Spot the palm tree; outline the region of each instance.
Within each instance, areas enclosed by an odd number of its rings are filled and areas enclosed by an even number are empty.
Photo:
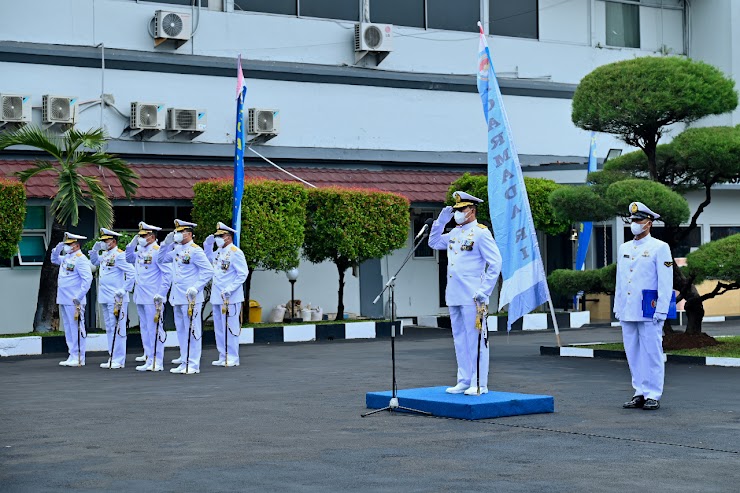
[[[49,154],[52,159],[36,161],[32,167],[16,173],[23,183],[39,173],[56,173],[58,190],[51,202],[52,227],[51,236],[42,266],[36,311],[33,326],[35,332],[45,332],[53,330],[53,321],[58,318],[58,308],[55,301],[58,269],[50,260],[52,248],[62,240],[65,225],[77,226],[79,219],[79,207],[85,207],[93,210],[99,227],[111,227],[113,223],[113,209],[111,201],[98,178],[90,173],[82,173],[83,169],[96,168],[112,172],[120,183],[127,198],[131,198],[136,193],[138,176],[124,160],[103,151],[106,135],[102,129],[83,131],[72,129],[62,135],[54,135],[34,126],[27,126],[13,132],[0,134],[0,151],[10,146],[23,145],[39,149]]]

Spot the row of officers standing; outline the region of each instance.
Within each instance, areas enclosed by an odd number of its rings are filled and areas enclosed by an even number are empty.
[[[201,312],[205,301],[204,288],[212,281],[210,297],[219,359],[212,365],[226,367],[239,366],[239,349],[240,317],[244,298],[243,285],[249,272],[243,252],[233,244],[235,230],[220,222],[215,233],[207,237],[202,248],[193,242],[193,229],[197,224],[175,219],[175,227],[159,245],[156,234],[163,228],[140,222],[138,232],[124,250],[117,245],[120,233],[104,228],[100,228],[100,239],[89,252],[89,259],[81,252],[81,242],[88,238],[67,232],[63,241],[54,248],[50,259],[59,267],[57,298],[69,353],[67,360],[60,362],[61,366],[85,366],[86,335],[84,324],[86,296],[93,280],[92,265],[97,266],[99,274],[98,299],[103,313],[110,359],[99,366],[109,369],[120,369],[125,367],[127,311],[131,291],[138,313],[144,355],[136,358],[142,365],[135,367],[139,371],[163,371],[163,358],[166,335],[163,325],[166,299],[173,309],[180,354],[172,363],[176,365],[170,372],[181,374],[199,374],[202,346]]]

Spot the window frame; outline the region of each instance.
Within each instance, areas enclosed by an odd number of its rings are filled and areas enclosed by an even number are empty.
[[[28,214],[28,209],[32,207],[38,207],[43,208],[44,214],[44,228],[24,228],[21,234],[21,242],[25,236],[43,237],[45,252],[48,248],[50,239],[50,223],[49,206],[38,204],[30,204],[26,203],[26,214]],[[21,266],[43,266],[43,260],[40,262],[23,261],[20,251],[20,241],[15,254],[7,260],[9,261],[9,266],[0,266],[0,269],[12,269]]]
[[[24,230],[21,237],[22,242],[24,237],[41,237],[44,245],[44,253],[48,248],[48,239],[46,231],[38,230]],[[18,265],[21,266],[42,266],[44,261],[24,261],[21,252],[19,243],[17,252],[13,259],[15,262],[15,257],[17,257]]]

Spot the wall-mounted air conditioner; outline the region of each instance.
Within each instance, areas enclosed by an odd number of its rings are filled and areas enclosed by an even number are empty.
[[[273,109],[249,108],[248,113],[248,121],[247,130],[249,134],[259,134],[277,135],[279,132],[280,121],[279,116],[279,111]]]
[[[204,110],[177,108],[169,108],[167,118],[167,130],[187,132],[205,132],[207,124],[207,112]]]
[[[42,122],[48,126],[59,124],[72,126],[76,123],[78,102],[78,98],[74,97],[51,95],[42,95]]]
[[[372,53],[376,55],[378,64],[393,50],[393,25],[387,24],[357,23],[355,25],[354,46],[356,63],[368,54]]]
[[[169,11],[157,10],[154,17],[155,46],[158,46],[166,41],[174,41],[176,46],[178,47],[188,41],[192,35],[192,20],[190,14]]]
[[[8,124],[12,124],[19,128],[31,122],[32,109],[31,102],[31,97],[28,95],[4,94],[0,94],[0,128]]]
[[[136,130],[165,130],[166,116],[165,105],[162,103],[131,102],[130,124],[130,128]]]

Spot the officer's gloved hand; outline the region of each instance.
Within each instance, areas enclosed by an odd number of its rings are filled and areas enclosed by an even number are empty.
[[[483,304],[487,303],[489,298],[484,293],[479,291],[480,292],[476,292],[474,296],[474,300],[479,304]]]
[[[174,243],[174,232],[169,232],[164,241],[164,244],[167,245]]]
[[[153,297],[154,304],[155,303],[161,303],[164,301],[164,297],[163,296],[159,294],[155,294]]]
[[[666,318],[666,314],[664,314],[656,312],[653,316],[653,323],[662,325],[665,322]]]
[[[58,254],[62,252],[64,248],[64,243],[62,242],[60,242],[55,246],[54,251]]]
[[[94,248],[97,251],[103,251],[108,249],[106,243],[103,241],[99,241],[95,243]]]
[[[137,235],[133,235],[131,240],[128,244],[128,247],[134,247],[138,245],[138,240],[139,236]]]
[[[77,298],[73,298],[72,301],[75,306],[79,306],[80,304],[80,300]]]
[[[443,208],[439,215],[437,219],[440,223],[445,224],[446,224],[452,220],[454,214],[452,206],[445,206],[447,207]]]
[[[186,297],[187,295],[188,299],[194,299],[196,296],[198,292],[196,288],[194,287],[189,287],[186,292]]]
[[[619,321],[620,319],[620,314],[618,313],[614,313],[614,315],[615,319]]]
[[[205,238],[203,245],[204,245],[204,250],[209,252],[213,250],[213,246],[215,242],[215,238],[213,234],[212,234]]]
[[[119,289],[115,291],[114,296],[119,299],[123,299],[123,298],[125,295],[126,291],[123,289]]]

